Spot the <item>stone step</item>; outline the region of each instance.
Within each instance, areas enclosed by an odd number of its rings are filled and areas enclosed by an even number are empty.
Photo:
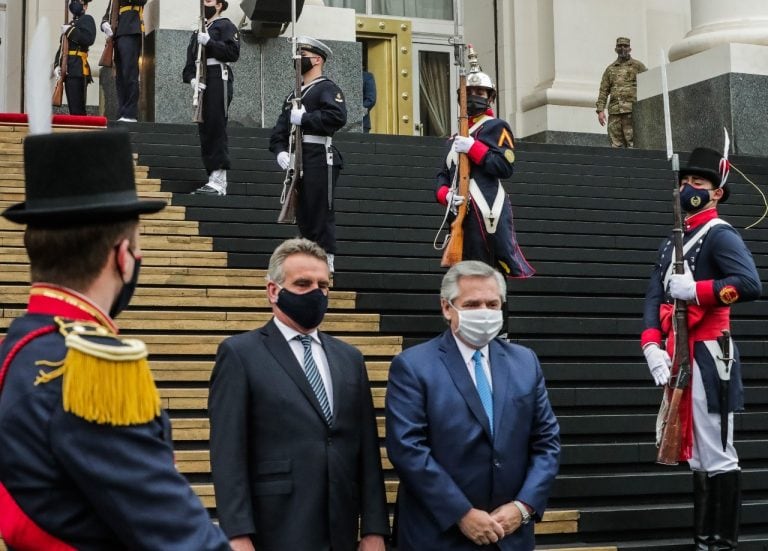
[[[171,251],[177,251],[182,248],[185,253],[191,251],[213,251],[213,238],[209,237],[204,237],[184,235],[153,235],[149,234],[140,236],[140,245],[143,252],[152,250]],[[18,231],[4,231],[0,230],[0,246],[5,247],[17,247],[23,250],[23,234]]]
[[[219,332],[224,331],[233,333],[249,331],[265,324],[273,317],[270,311],[258,312],[231,312],[213,311],[209,312],[193,311],[140,311],[128,310],[120,315],[119,326],[122,331],[138,330],[153,331]],[[360,314],[327,312],[319,330],[330,332],[373,333],[379,331],[379,314]],[[24,310],[4,308],[0,315],[0,328],[7,328],[12,320],[24,314]]]
[[[199,222],[195,221],[189,221],[182,218],[177,220],[172,220],[142,216],[139,223],[140,232],[142,235],[147,234],[191,235],[199,236]],[[14,223],[0,216],[0,230],[23,232],[26,227],[23,225]]]
[[[131,307],[150,307],[166,309],[178,307],[187,308],[246,308],[251,310],[272,308],[264,291],[260,289],[221,288],[165,287],[138,287],[131,302]],[[9,305],[26,305],[28,300],[28,287],[24,285],[15,286],[7,285],[0,285],[0,301],[7,309]],[[329,307],[333,309],[355,309],[355,292],[335,291],[330,294]],[[156,312],[142,312],[141,315],[150,318]],[[150,352],[157,353],[150,347]],[[130,309],[124,315],[129,314]]]
[[[147,285],[194,286],[264,288],[266,271],[253,269],[180,267],[162,266],[142,266],[139,281],[139,287]],[[0,283],[14,283],[25,285],[29,278],[29,264],[0,264]]]

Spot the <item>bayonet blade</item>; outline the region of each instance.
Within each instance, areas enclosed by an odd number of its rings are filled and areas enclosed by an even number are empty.
[[[662,86],[663,106],[664,114],[665,134],[667,159],[671,161],[673,154],[673,149],[671,125],[671,118],[669,100],[669,92],[666,67],[668,62],[667,56],[665,50],[661,48],[661,62],[660,66]]]

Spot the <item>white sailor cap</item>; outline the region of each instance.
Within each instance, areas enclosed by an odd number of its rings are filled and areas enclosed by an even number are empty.
[[[332,50],[324,43],[316,39],[306,36],[300,36],[296,38],[300,49],[310,51],[319,55],[325,60],[332,55]]]

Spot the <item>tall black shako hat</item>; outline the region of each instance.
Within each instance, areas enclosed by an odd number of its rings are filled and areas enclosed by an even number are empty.
[[[131,147],[127,131],[97,131],[32,135],[24,140],[25,185],[26,201],[10,206],[2,215],[13,222],[45,227],[79,226],[94,223],[116,222],[159,211],[167,205],[163,200],[139,200],[136,191]]]
[[[721,204],[726,202],[729,196],[730,192],[727,182],[727,178],[730,166],[728,160],[723,157],[720,153],[712,149],[706,148],[696,148],[691,153],[688,159],[686,166],[680,169],[679,174],[679,178],[681,179],[688,175],[693,175],[701,177],[711,181],[715,188],[722,188],[724,193],[719,202]]]

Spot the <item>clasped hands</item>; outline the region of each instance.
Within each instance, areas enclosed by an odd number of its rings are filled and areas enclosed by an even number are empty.
[[[515,504],[511,502],[499,507],[490,513],[474,508],[470,509],[458,523],[459,528],[465,536],[477,545],[486,545],[497,542],[516,531],[522,524],[522,514]]]

